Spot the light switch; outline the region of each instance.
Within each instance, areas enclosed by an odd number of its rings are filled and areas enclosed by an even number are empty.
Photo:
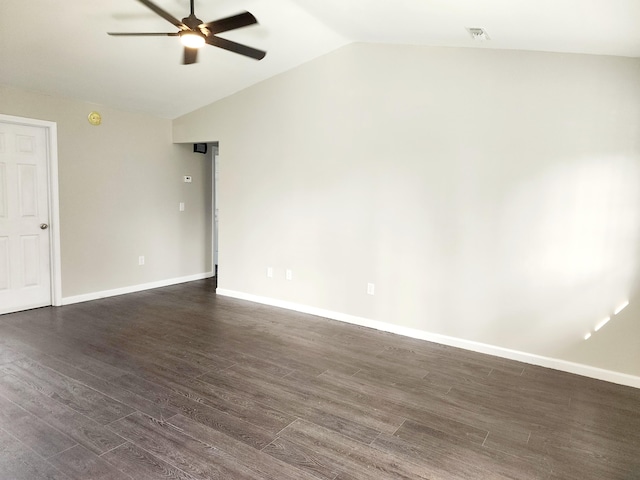
[[[180,202],[179,205],[179,211],[183,211],[185,210],[185,206],[184,202]]]
[[[192,183],[192,177],[190,176],[184,176],[183,179],[184,179],[184,183]]]

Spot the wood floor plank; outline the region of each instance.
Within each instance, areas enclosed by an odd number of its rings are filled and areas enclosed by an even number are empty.
[[[258,451],[220,432],[180,415],[175,415],[168,423],[175,427],[181,432],[203,443],[225,452],[231,462],[234,457],[246,467],[257,474],[262,478],[269,478],[281,480],[316,480],[313,475],[272,457],[262,450]]]
[[[486,431],[498,429],[506,429],[511,430],[518,429],[526,435],[531,431],[530,425],[525,426],[521,423],[512,421],[506,416],[489,409],[461,401],[442,394],[430,395],[425,393],[417,396],[399,389],[390,389],[384,385],[378,385],[374,382],[354,376],[346,376],[334,371],[328,371],[316,378],[320,387],[331,389],[337,393],[348,396],[352,396],[354,390],[360,397],[362,402],[374,408],[395,412],[397,414],[420,423],[429,423],[433,416],[452,419],[478,429]]]
[[[327,405],[327,409],[338,415],[353,419],[361,424],[378,431],[393,432],[402,424],[404,418],[392,412],[382,411],[369,408],[352,399],[318,387],[313,379],[303,383],[299,378],[275,377],[265,372],[248,371],[236,365],[218,374],[222,376],[227,375],[237,378],[250,378],[255,382],[263,386],[268,384],[283,392],[296,393],[314,399],[314,403]]]
[[[102,424],[107,424],[134,411],[135,410],[78,382],[38,363],[30,359],[21,359],[1,368],[20,379],[23,383],[69,407],[74,410]]]
[[[244,395],[240,395],[223,388],[219,384],[215,386],[198,379],[186,378],[177,383],[170,378],[154,377],[153,382],[174,393],[222,412],[262,428],[271,433],[275,434],[294,421],[296,417],[257,402]],[[151,378],[147,375],[147,379]]]
[[[38,392],[25,385],[13,376],[0,374],[0,395],[19,405],[33,415],[37,417],[82,445],[98,454],[108,451],[122,444],[124,440],[113,433],[100,424],[71,409],[51,398]]]
[[[464,423],[464,415],[446,415],[450,412],[445,408],[440,411],[439,397],[433,398],[412,395],[396,389],[390,391],[387,385],[360,384],[358,376],[347,376],[334,372],[326,372],[315,379],[315,383],[318,388],[330,390],[342,398],[367,405],[372,409],[391,412],[443,432],[456,433],[477,443],[482,444],[488,433],[488,427],[484,426],[482,428]],[[490,428],[498,430],[499,426],[498,422],[493,422]],[[523,435],[527,438],[529,431],[518,429]]]
[[[122,472],[128,472],[131,477],[137,480],[156,480],[160,478],[171,480],[194,480],[195,477],[167,463],[148,452],[128,442],[102,455],[102,458],[117,468]]]
[[[526,480],[540,480],[548,478],[552,472],[542,456],[533,455],[526,457],[520,457],[484,447],[475,443],[464,440],[457,436],[425,428],[408,420],[392,438],[382,435],[374,441],[374,446],[393,451],[399,443],[411,446],[417,454],[429,458],[445,455],[449,456],[450,461],[464,463],[478,468],[478,473],[493,471],[502,477]]]
[[[519,477],[506,476],[496,471],[489,461],[475,462],[460,458],[444,450],[427,450],[422,446],[410,442],[393,435],[381,434],[371,446],[395,455],[402,462],[414,463],[424,469],[430,476],[431,480],[457,480],[480,479],[503,480],[518,480]],[[346,480],[351,477],[342,473],[338,478]]]
[[[91,374],[107,379],[127,373],[112,366],[91,355],[91,345],[85,342],[81,342],[59,335],[54,331],[47,331],[47,335],[43,335],[41,331],[33,331],[25,328],[19,324],[15,324],[8,328],[10,333],[2,341],[9,341],[14,347],[23,351],[26,356],[32,357],[41,354],[47,354],[73,365],[77,368]]]
[[[164,407],[165,405],[196,421],[226,434],[258,449],[264,448],[272,439],[274,435],[262,427],[254,425],[239,418],[173,392],[165,387],[131,375],[126,375],[113,380],[124,388],[142,395],[149,395],[149,399]]]
[[[345,359],[339,360],[321,349],[314,348],[314,350],[304,349],[297,345],[281,341],[273,335],[264,335],[262,331],[247,330],[247,323],[254,325],[261,325],[267,322],[277,325],[280,321],[270,322],[271,318],[262,318],[252,315],[234,314],[229,321],[230,329],[226,329],[224,333],[224,342],[220,342],[220,338],[206,336],[193,338],[200,333],[197,329],[191,335],[189,341],[202,348],[214,346],[220,355],[242,364],[242,357],[248,353],[243,347],[248,340],[253,345],[249,357],[267,359],[273,364],[277,364],[285,368],[318,374],[329,368],[339,368],[344,366]],[[180,330],[171,333],[178,338],[185,338],[185,329],[181,326]],[[233,329],[239,320],[244,322],[246,328],[240,329]],[[225,323],[225,318],[221,316],[218,320]],[[189,324],[185,328],[189,330]],[[358,371],[356,367],[353,372]]]
[[[319,364],[324,361],[323,371],[332,367],[332,363],[339,363],[348,365],[360,369],[381,370],[385,370],[389,371],[394,370],[394,362],[381,357],[375,352],[367,351],[359,353],[353,352],[349,349],[335,345],[335,342],[322,343],[313,341],[304,336],[298,336],[288,333],[280,333],[277,337],[278,341],[286,340],[289,348],[293,352],[298,355],[313,356]],[[420,365],[407,365],[402,369],[405,375],[412,375],[422,378],[428,371]],[[340,362],[336,361],[340,358]]]
[[[400,362],[404,365],[410,365],[424,370],[430,372],[443,370],[463,372],[469,375],[482,377],[486,376],[491,372],[492,368],[477,362],[468,361],[434,352],[429,353],[425,352],[419,353],[412,349],[388,347],[377,356],[388,361]]]
[[[252,372],[227,369],[223,372],[216,372],[205,375],[201,379],[214,386],[221,385],[225,388],[247,395],[261,403],[275,408],[279,405],[287,404],[289,413],[297,416],[307,418],[317,423],[340,432],[364,443],[368,443],[374,439],[382,429],[386,431],[393,431],[401,424],[403,419],[392,414],[387,415],[383,412],[367,411],[354,405],[339,401],[334,398],[315,397],[308,387],[298,383],[295,387],[284,379],[282,383],[278,383],[276,377],[264,378]],[[320,394],[319,389],[316,393]]]
[[[391,390],[400,391],[404,393],[417,395],[430,394],[446,394],[454,384],[453,381],[447,384],[433,383],[424,378],[428,378],[428,374],[423,378],[419,378],[411,377],[396,373],[394,374],[378,370],[361,369],[356,373],[353,376],[359,379],[367,380],[380,387],[387,387]]]
[[[149,417],[137,413],[113,423],[110,428],[134,444],[164,461],[197,478],[205,480],[218,479],[223,480],[236,478],[241,479],[258,480],[260,476],[211,445],[202,442],[182,432],[167,422],[161,422]]]
[[[0,344],[0,366],[6,364],[10,363],[18,359],[21,359],[25,357],[23,353],[16,349],[9,346],[5,344]],[[1,329],[0,334],[1,336]]]
[[[302,420],[298,420],[281,432],[280,437],[309,450],[315,451],[316,462],[326,465],[332,465],[341,472],[347,472],[356,478],[369,479],[374,478],[383,480],[390,479],[429,479],[428,473],[415,464],[400,462],[398,458],[388,453],[363,444],[335,432]],[[281,459],[299,467],[305,466],[298,461],[299,455],[295,454],[290,456],[281,455]],[[314,468],[308,468],[312,474]]]
[[[49,457],[76,445],[75,441],[28,412],[16,404],[1,396],[0,397],[0,428],[11,434],[17,439],[43,457]]]
[[[521,422],[533,426],[552,426],[569,412],[569,407],[555,408],[531,399],[527,399],[521,395],[513,395],[506,391],[481,389],[465,387],[454,387],[446,396],[452,401],[470,405],[474,404],[479,408],[483,408],[492,416],[510,419],[517,419]]]
[[[90,374],[52,356],[44,354],[39,354],[35,359],[41,364],[53,370],[109,397],[129,407],[131,411],[137,410],[158,419],[166,419],[178,412],[168,408],[162,408],[143,397],[127,390],[120,388],[116,385],[108,381]],[[125,374],[123,371],[120,376]]]
[[[327,458],[317,454],[313,448],[302,446],[280,437],[278,437],[263,449],[264,452],[293,466],[304,471],[309,472],[321,479],[332,480],[336,478],[340,472],[333,464],[327,462]]]
[[[637,454],[637,449],[632,452],[629,448],[631,444],[619,450],[623,442],[611,441],[594,435],[591,439],[587,439],[582,436],[574,437],[578,431],[547,432],[543,435],[539,434],[533,434],[526,445],[516,443],[506,446],[501,444],[501,449],[519,457],[529,456],[533,453],[543,455],[553,472],[552,479],[561,478],[569,480],[580,480],[586,478],[601,478],[625,480],[633,479],[640,476],[640,459]]]
[[[50,458],[49,461],[51,463],[70,478],[76,480],[132,480],[132,477],[121,472],[98,456],[92,452],[79,445],[77,445],[69,449]]]
[[[401,388],[391,388],[386,384],[379,384],[376,380],[356,375],[351,377],[332,371],[327,371],[318,377],[326,388],[343,389],[353,389],[366,396],[375,405],[380,405],[380,409],[385,404],[384,399],[389,400],[397,413],[420,422],[423,410],[437,415],[456,419],[464,423],[486,430],[493,429],[501,425],[505,426],[509,429],[513,429],[516,425],[527,433],[531,430],[534,423],[520,419],[516,419],[491,405],[487,406],[476,403],[471,395],[464,396],[433,394],[426,390],[419,395],[406,391]],[[535,421],[540,419],[536,416],[532,416]]]
[[[0,478],[8,480],[70,480],[70,478],[19,441],[0,428]]]

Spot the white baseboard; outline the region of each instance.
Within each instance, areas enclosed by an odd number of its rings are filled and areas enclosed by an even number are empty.
[[[631,387],[640,388],[640,377],[567,361],[509,349],[473,341],[428,332],[416,329],[328,310],[281,300],[230,290],[218,288],[215,292],[219,295],[245,300],[309,314],[396,334],[491,355],[597,379]]]
[[[208,278],[215,276],[213,272],[204,272],[206,273],[197,274],[142,284],[123,287],[115,289],[67,297],[62,297],[62,305],[67,305],[110,297],[152,289]]]

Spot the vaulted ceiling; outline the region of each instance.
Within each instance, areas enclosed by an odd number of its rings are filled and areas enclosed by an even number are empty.
[[[259,24],[219,35],[269,52],[263,60],[257,61],[210,46],[203,47],[197,64],[182,66],[182,47],[176,37],[110,37],[105,32],[173,32],[176,28],[136,0],[87,1],[83,0],[1,0],[0,5],[0,83],[169,118],[177,117],[352,42],[363,42],[441,46],[528,50],[640,57],[640,0],[195,0],[196,15],[206,22],[248,10],[258,18]],[[179,19],[189,15],[189,0],[155,0],[156,4]],[[474,41],[467,31],[468,27],[483,27],[492,39],[484,42]]]

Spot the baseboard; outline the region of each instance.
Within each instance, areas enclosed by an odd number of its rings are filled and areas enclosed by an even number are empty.
[[[206,273],[197,274],[181,277],[162,280],[143,284],[135,285],[114,289],[67,297],[62,297],[62,305],[67,305],[94,300],[152,289],[208,278],[215,276],[213,272],[204,272]]]
[[[533,354],[463,339],[432,333],[426,331],[374,320],[310,306],[236,291],[217,288],[216,293],[220,295],[259,303],[318,316],[396,334],[491,355],[566,372],[636,388],[640,388],[640,377],[558,359]]]

